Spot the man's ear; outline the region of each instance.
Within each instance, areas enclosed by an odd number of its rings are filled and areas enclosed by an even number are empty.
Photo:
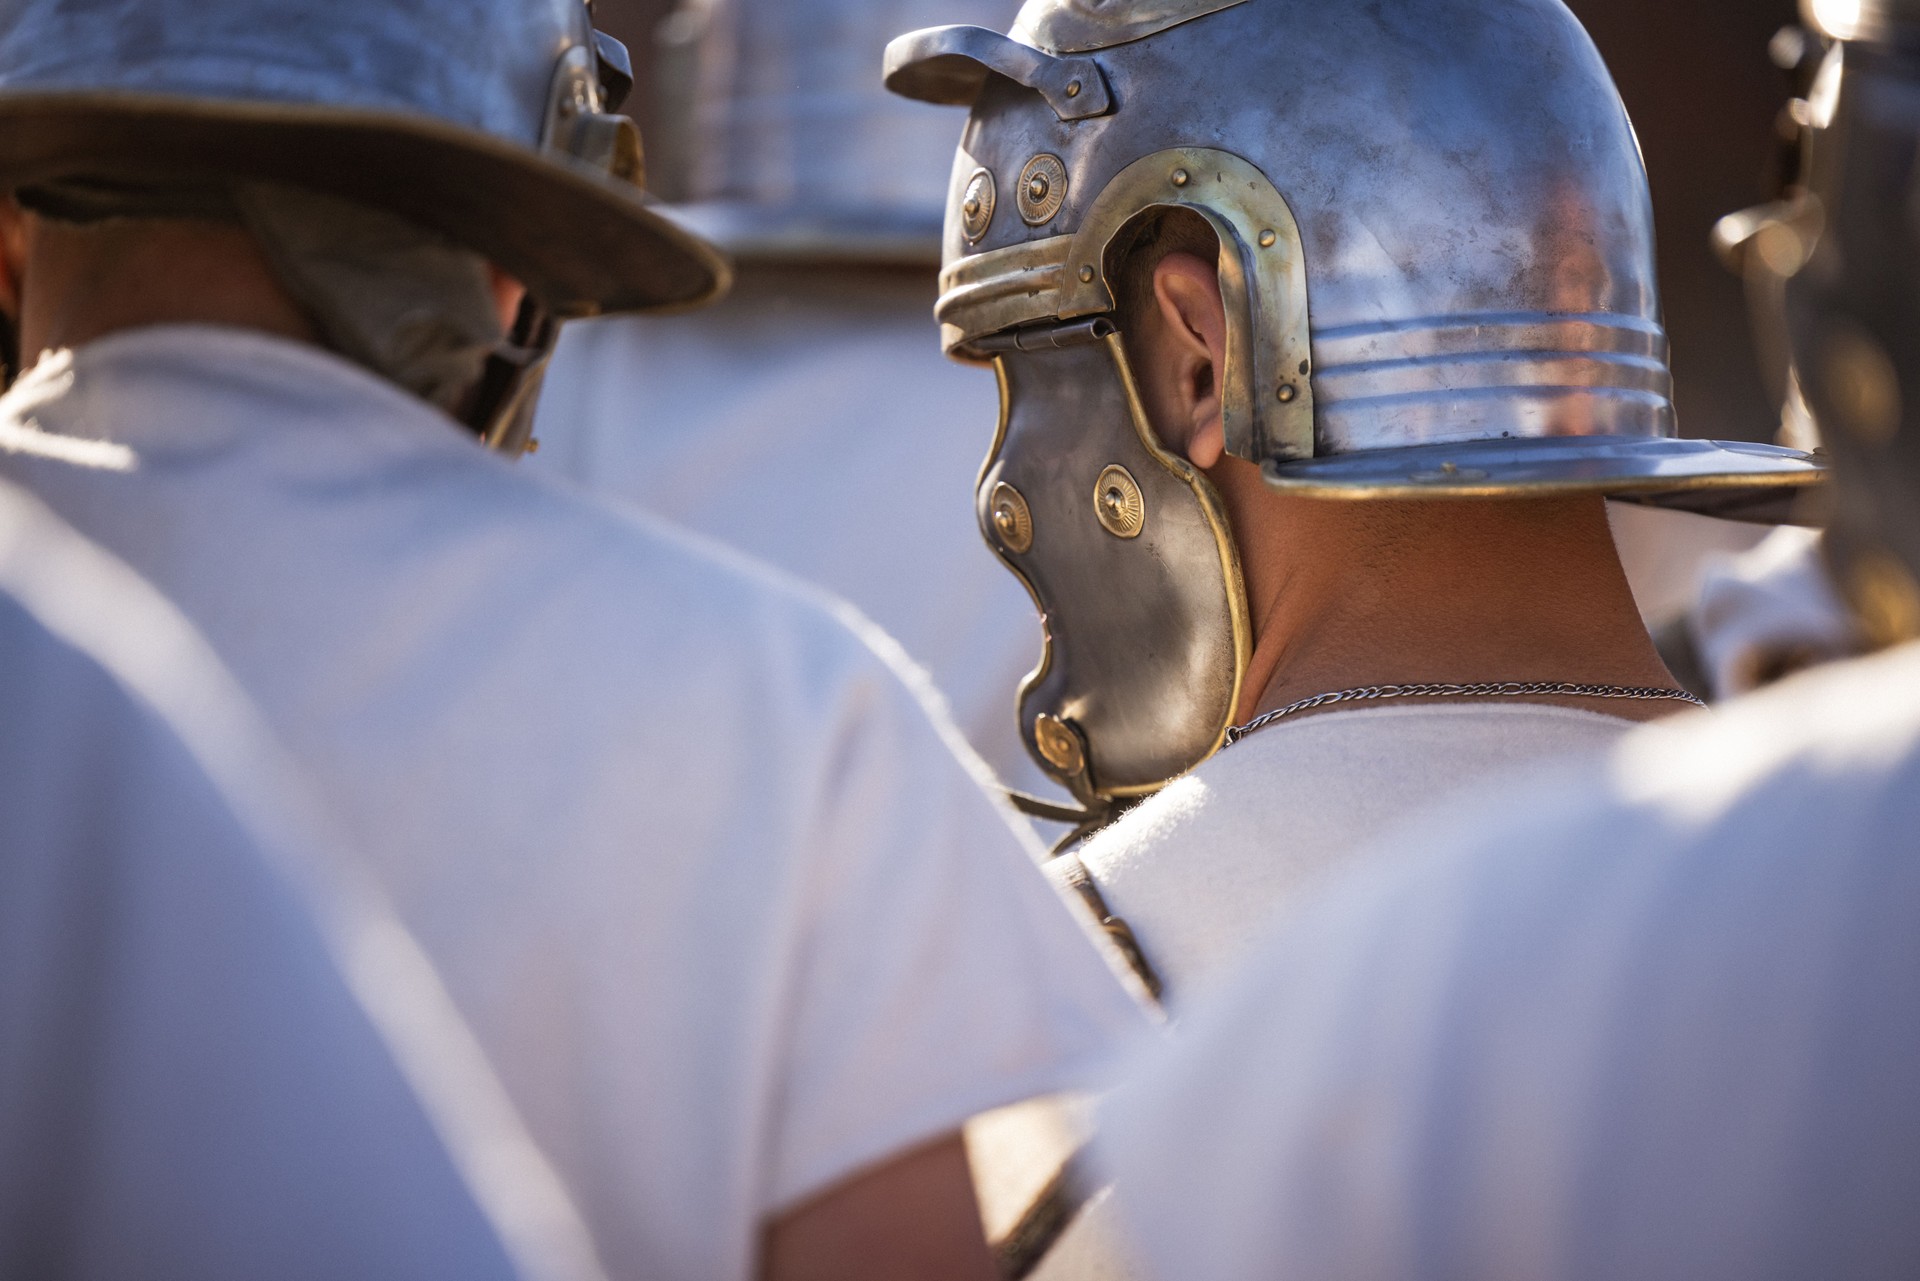
[[[496,315],[499,319],[503,336],[511,336],[522,305],[527,295],[526,288],[516,279],[496,266],[489,264],[489,285],[493,298]]]
[[[1173,393],[1186,434],[1188,460],[1204,471],[1218,463],[1225,451],[1221,385],[1226,353],[1226,321],[1216,265],[1187,252],[1171,253],[1154,268],[1154,292],[1174,363]]]

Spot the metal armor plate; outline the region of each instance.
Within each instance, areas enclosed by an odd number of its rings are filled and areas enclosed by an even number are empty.
[[[1003,390],[1003,424],[976,491],[978,515],[988,543],[1028,586],[1045,620],[1046,652],[1018,695],[1019,720],[1027,746],[1046,769],[1082,798],[1134,795],[1154,790],[1218,749],[1234,709],[1250,635],[1238,564],[1219,499],[1203,476],[1160,446],[1147,426],[1118,334],[1103,320],[1036,341],[1033,331],[1012,337],[995,356]]]

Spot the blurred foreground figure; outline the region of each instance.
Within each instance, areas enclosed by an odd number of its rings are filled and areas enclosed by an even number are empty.
[[[1600,765],[1531,780],[1522,814],[1508,801],[1445,812],[1393,842],[1415,857],[1381,852],[1309,902],[1228,991],[1184,1022],[1178,1043],[1108,1106],[1103,1153],[1124,1223],[1159,1277],[1196,1281],[1251,1281],[1279,1276],[1401,1278],[1900,1278],[1920,1274],[1920,1091],[1920,859],[1920,653],[1910,649],[1801,676],[1707,718],[1640,730]]]
[[[0,1276],[37,1279],[254,1278],[589,1278],[599,1275],[585,1234],[513,1117],[498,1112],[497,1087],[431,972],[376,900],[325,879],[288,770],[198,635],[136,576],[67,529],[32,497],[0,481],[0,880]]]
[[[692,0],[670,19],[662,114],[683,125],[651,150],[680,200],[672,213],[729,251],[740,271],[731,295],[696,317],[615,317],[568,327],[543,394],[537,464],[745,550],[854,602],[929,671],[964,731],[1005,781],[1028,788],[1044,785],[1008,724],[1009,691],[1032,666],[1037,632],[1027,595],[983,554],[964,481],[978,471],[995,405],[992,385],[942,359],[929,341],[952,133],[944,112],[888,96],[873,74],[888,36],[931,20],[1007,24],[1018,0]]]
[[[83,0],[28,0],[0,24],[0,305],[16,317],[25,373],[0,403],[0,468],[152,583],[201,631],[307,774],[426,950],[585,1217],[609,1272],[622,1277],[987,1276],[989,1268],[957,1130],[972,1112],[1066,1084],[1139,1016],[1089,937],[1032,867],[1032,856],[887,658],[816,598],[667,530],[613,514],[509,465],[525,438],[529,384],[559,316],[701,302],[724,282],[713,253],[645,208],[632,125],[605,112],[625,81],[624,57],[570,0],[488,0],[457,15],[424,0],[312,4],[288,0],[129,0],[110,22]]]
[[[1112,1107],[1105,1150],[1126,1219],[1162,1276],[1207,1281],[1297,1276],[1541,1278],[1890,1278],[1920,1275],[1920,879],[1920,587],[1920,237],[1911,218],[1920,154],[1920,5],[1874,0],[1814,8],[1834,46],[1810,101],[1811,184],[1766,217],[1800,386],[1835,460],[1839,491],[1828,551],[1863,628],[1891,652],[1806,674],[1704,717],[1637,732],[1602,762],[1529,782],[1525,805],[1488,798],[1428,819],[1302,908],[1258,961]]]
[[[1743,554],[1711,557],[1702,565],[1697,596],[1686,620],[1700,667],[1716,701],[1756,691],[1807,668],[1858,655],[1863,648],[1857,622],[1834,586],[1818,532],[1786,526]]]

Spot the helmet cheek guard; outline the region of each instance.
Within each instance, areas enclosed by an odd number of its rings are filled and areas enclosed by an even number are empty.
[[[1280,193],[1243,159],[1221,151],[1181,147],[1141,158],[1117,176],[1092,205],[1079,232],[964,260],[948,273],[938,314],[959,355],[995,362],[1002,392],[1001,423],[975,499],[986,540],[1030,589],[1047,626],[1043,661],[1019,691],[1020,728],[1034,757],[1085,804],[1151,792],[1219,750],[1236,708],[1251,649],[1251,629],[1236,547],[1221,500],[1203,474],[1161,444],[1145,411],[1114,313],[1111,247],[1138,217],[1163,208],[1191,208],[1215,230],[1228,336],[1221,397],[1229,451],[1247,460],[1311,456],[1313,411],[1305,266],[1295,221]]]
[[[1047,625],[1043,660],[1020,688],[1018,707],[1023,738],[1036,759],[1085,804],[1151,791],[1218,748],[1233,714],[1250,648],[1250,631],[1237,556],[1219,497],[1192,465],[1160,447],[1146,418],[1120,336],[1105,318],[1086,323],[1018,331],[980,344],[995,362],[1003,393],[1001,427],[981,476],[975,503],[989,544],[1028,587]]]

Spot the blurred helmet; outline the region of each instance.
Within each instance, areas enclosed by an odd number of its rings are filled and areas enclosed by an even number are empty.
[[[987,539],[1033,590],[1047,621],[1048,653],[1021,693],[1022,730],[1037,759],[1084,798],[1151,792],[1222,744],[1251,647],[1246,605],[1225,512],[1205,478],[1159,445],[1136,394],[1115,317],[1115,271],[1144,215],[1190,209],[1215,231],[1229,334],[1222,383],[1227,451],[1259,464],[1275,489],[1342,499],[1610,493],[1729,514],[1754,514],[1820,474],[1807,455],[1774,447],[1677,439],[1654,275],[1650,200],[1635,137],[1602,61],[1576,19],[1555,0],[1031,0],[1007,35],[955,25],[903,35],[888,48],[887,85],[908,97],[973,107],[951,180],[939,316],[950,353],[997,362],[1005,395],[1002,426],[977,497]]]
[[[674,135],[671,186],[685,221],[741,259],[916,264],[938,264],[952,144],[952,124],[947,114],[889,96],[873,75],[889,35],[932,21],[963,21],[1002,27],[1012,19],[1019,0],[685,0],[665,26],[668,58],[691,58],[690,75],[661,106]]]
[[[1785,282],[1772,296],[1783,301],[1794,379],[1833,458],[1837,483],[1825,547],[1838,580],[1870,638],[1887,644],[1920,638],[1920,225],[1914,220],[1920,183],[1920,0],[1823,0],[1806,5],[1807,16],[1834,44],[1805,103],[1806,163],[1803,180],[1778,204],[1738,216],[1737,243],[1750,268],[1773,273]]]
[[[653,212],[643,203],[640,141],[631,123],[610,114],[606,95],[632,79],[619,46],[594,35],[584,0],[476,0],[453,6],[431,0],[155,0],[109,4],[89,0],[11,0],[0,8],[0,191],[76,176],[176,182],[183,178],[266,182],[320,192],[398,215],[484,256],[520,280],[549,311],[561,316],[701,303],[723,288],[727,268],[711,249]]]

